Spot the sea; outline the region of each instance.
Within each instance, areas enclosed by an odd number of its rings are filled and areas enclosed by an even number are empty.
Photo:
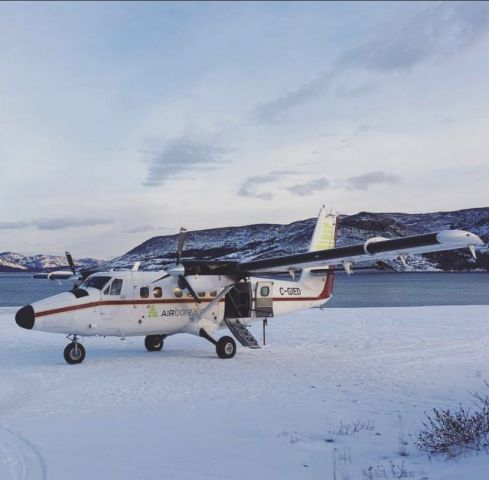
[[[349,307],[429,306],[434,305],[489,305],[489,273],[440,273],[436,272],[422,273],[379,273],[355,272],[349,276],[343,273],[336,273],[334,292],[332,300],[328,303],[328,307],[344,308]],[[31,274],[23,273],[0,273],[0,307],[13,306],[21,306],[70,289],[71,284],[54,281],[33,279]]]

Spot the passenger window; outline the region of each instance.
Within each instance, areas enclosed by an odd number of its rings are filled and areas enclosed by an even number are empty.
[[[156,298],[161,298],[162,296],[162,288],[160,287],[154,287],[153,292],[153,296]]]
[[[210,291],[209,294],[210,297],[216,297],[217,295],[217,291]]]
[[[267,286],[262,286],[260,290],[260,295],[263,297],[267,297],[269,295],[270,291],[269,287]]]
[[[121,293],[122,286],[123,280],[121,279],[114,279],[111,285],[110,290],[110,295],[120,295]]]
[[[141,287],[140,290],[140,297],[143,298],[148,298],[149,296],[149,288],[147,287]]]
[[[174,289],[174,291],[175,297],[179,298],[183,296],[183,291],[179,288],[178,287]]]
[[[205,297],[205,292],[198,292],[198,296],[201,297]]]

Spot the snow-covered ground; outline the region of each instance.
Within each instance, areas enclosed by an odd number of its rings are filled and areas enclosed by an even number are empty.
[[[271,320],[267,333],[267,346],[258,351],[240,348],[234,360],[217,360],[212,345],[198,338],[182,335],[167,339],[163,352],[146,353],[142,339],[86,339],[87,357],[82,365],[68,366],[61,356],[66,341],[62,336],[20,330],[13,321],[14,308],[0,309],[0,479],[105,479],[213,479],[321,479],[342,480],[400,478],[455,480],[488,478],[489,455],[467,454],[448,461],[445,457],[429,457],[412,446],[426,413],[434,407],[446,408],[471,403],[470,392],[486,393],[485,380],[489,380],[489,306],[368,308],[313,310]],[[260,337],[259,325],[254,332]]]

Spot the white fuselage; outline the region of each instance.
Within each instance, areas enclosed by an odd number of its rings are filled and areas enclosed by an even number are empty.
[[[249,291],[248,299],[243,295],[248,304],[240,315],[235,314],[233,303],[226,296],[216,299],[225,287],[234,283],[233,279],[226,276],[187,276],[188,280],[199,297],[200,304],[184,289],[179,289],[177,279],[162,272],[122,271],[113,271],[92,275],[88,280],[96,278],[100,280],[98,286],[107,278],[106,283],[100,288],[95,288],[86,282],[79,288],[84,296],[77,297],[76,292],[66,292],[32,303],[35,319],[32,329],[37,330],[85,336],[129,336],[186,333],[197,334],[203,325],[209,333],[223,326],[225,316],[246,318],[247,322],[270,316],[270,312],[274,316],[320,305],[329,300],[332,294],[333,273],[312,274],[306,271],[299,281],[271,278],[251,277],[244,280]],[[269,315],[263,315],[262,304],[268,308]]]

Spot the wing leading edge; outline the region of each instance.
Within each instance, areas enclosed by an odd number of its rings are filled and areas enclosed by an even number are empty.
[[[237,265],[237,269],[242,272],[256,273],[263,272],[287,272],[293,270],[305,268],[318,268],[332,266],[337,266],[360,261],[372,261],[390,259],[406,255],[453,250],[463,248],[469,248],[474,255],[474,248],[485,244],[477,235],[461,230],[446,230],[439,232],[393,239],[372,238],[361,244],[341,247],[267,259],[242,262]]]

